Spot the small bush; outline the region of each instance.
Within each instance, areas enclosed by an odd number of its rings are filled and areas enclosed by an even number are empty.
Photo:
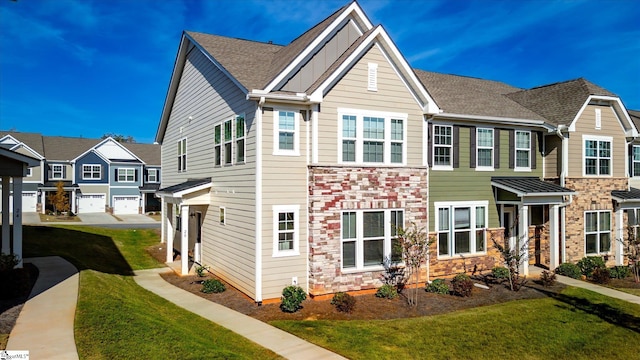
[[[600,268],[606,268],[605,263],[602,257],[596,256],[588,256],[590,257],[585,257],[578,261],[577,266],[579,267],[582,274],[588,277],[591,277],[595,269]]]
[[[580,269],[577,265],[570,263],[563,263],[558,266],[555,270],[556,274],[565,276],[576,279],[580,279],[581,277],[581,273]]]
[[[631,269],[627,266],[616,266],[609,269],[610,277],[616,279],[624,279],[631,275]]]
[[[202,282],[203,288],[202,286],[201,292],[206,293],[220,293],[225,291],[226,290],[225,286],[220,280],[216,279],[207,279]]]
[[[197,266],[195,269],[195,271],[198,277],[204,277],[206,276],[205,272],[207,271],[207,267],[205,266]]]
[[[302,308],[301,303],[305,300],[307,296],[305,292],[300,286],[291,285],[284,288],[282,294],[280,307],[283,312],[287,312],[292,313]]]
[[[494,267],[492,270],[492,275],[497,279],[508,279],[510,275],[509,272],[508,268],[504,267]]]
[[[604,267],[599,267],[594,270],[592,274],[592,280],[597,283],[602,284],[606,284],[610,282],[611,276],[610,278],[610,273],[608,269]]]
[[[393,285],[388,284],[384,284],[379,288],[378,289],[375,295],[377,297],[382,298],[393,299],[398,296],[398,293],[396,289]]]
[[[13,269],[20,261],[17,255],[11,254],[0,253],[0,272],[9,271]]]
[[[541,274],[540,280],[543,286],[546,287],[553,286],[556,282],[556,274],[548,271],[544,270]]]
[[[334,305],[339,312],[351,313],[355,307],[356,301],[355,297],[343,292],[337,292],[331,300],[331,304]]]
[[[467,274],[462,273],[455,276],[452,281],[451,284],[453,294],[458,296],[465,297],[471,296],[473,287],[473,283]]]
[[[432,293],[441,294],[449,294],[449,287],[445,281],[446,280],[440,279],[436,279],[426,286],[425,290],[428,292]]]

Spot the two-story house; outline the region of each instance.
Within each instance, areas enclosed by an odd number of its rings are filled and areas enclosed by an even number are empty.
[[[547,105],[527,101],[538,89],[524,90],[499,82],[413,70],[381,26],[373,26],[357,3],[352,1],[285,46],[191,32],[183,32],[156,137],[162,148],[163,177],[158,193],[162,203],[162,241],[167,243],[167,263],[180,256],[179,271],[186,275],[193,263],[201,264],[258,302],[279,298],[284,286],[297,283],[313,296],[378,288],[388,260],[393,257],[394,228],[414,223],[425,228],[435,240],[429,261],[432,274],[443,277],[474,269],[487,270],[501,263],[492,241],[519,241],[529,248],[529,263],[555,268],[559,263],[606,251],[592,251],[594,237],[598,247],[605,242],[607,214],[618,211],[591,197],[594,185],[605,191],[608,201],[616,201],[618,192],[626,190],[625,148],[637,133],[618,98],[580,81],[590,90],[579,94],[581,105],[574,109],[559,108],[562,120],[540,108],[556,102],[551,94]],[[601,132],[578,130],[595,110],[591,106],[600,106]],[[558,146],[582,160],[584,172],[569,171],[569,157]],[[616,154],[606,172],[607,142]],[[611,237],[620,228],[610,228]],[[611,214],[609,221],[622,219]]]

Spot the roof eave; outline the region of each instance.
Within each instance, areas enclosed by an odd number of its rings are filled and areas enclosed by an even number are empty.
[[[509,125],[528,126],[542,128],[547,130],[550,132],[556,130],[556,127],[541,120],[502,117],[490,116],[471,115],[450,113],[440,113],[436,114],[432,114],[433,118],[438,118],[466,120],[479,120],[483,121],[496,123]]]

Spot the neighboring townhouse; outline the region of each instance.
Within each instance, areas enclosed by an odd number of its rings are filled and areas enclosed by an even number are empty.
[[[57,190],[57,184],[61,181],[68,196],[71,211],[75,213],[108,212],[119,214],[144,213],[149,203],[154,212],[159,210],[157,199],[149,199],[149,194],[153,194],[158,185],[160,173],[159,162],[160,146],[149,144],[121,144],[110,138],[104,139],[92,139],[54,136],[44,136],[35,133],[3,132],[0,136],[0,146],[7,147],[18,152],[27,152],[41,161],[41,165],[30,169],[30,176],[25,179],[23,189],[23,211],[43,212],[54,210],[46,197]],[[129,148],[139,152],[153,163],[150,167]],[[150,178],[145,175],[149,172],[153,174]]]
[[[614,201],[627,175],[624,164],[627,142],[638,135],[619,99],[587,84],[588,93],[569,121],[559,120],[526,100],[538,90],[524,90],[497,82],[412,69],[381,26],[373,26],[356,2],[346,5],[285,46],[191,32],[183,32],[156,137],[162,148],[163,177],[159,191],[162,209],[162,241],[167,243],[167,263],[180,256],[180,272],[185,275],[194,263],[203,265],[257,302],[279,298],[285,285],[298,284],[315,298],[341,291],[371,290],[381,285],[386,265],[399,257],[393,250],[397,226],[423,226],[436,241],[431,249],[430,268],[432,276],[447,276],[464,271],[487,270],[501,263],[492,240],[524,243],[529,246],[529,263],[554,268],[563,261],[575,261],[589,253],[585,244],[606,237],[606,225],[585,226],[581,216],[606,222],[606,215],[620,210],[605,207],[605,196]],[[609,176],[564,172],[569,161],[552,149],[562,142],[567,149],[582,149],[582,132],[588,141],[615,143],[615,161]],[[599,105],[603,130],[618,126],[618,133],[582,131],[572,136],[593,111],[592,103]],[[585,186],[597,186],[606,193],[596,207],[584,203],[591,193],[580,196]],[[588,172],[593,170],[593,156],[586,155],[584,162]],[[598,172],[607,160],[595,157]]]

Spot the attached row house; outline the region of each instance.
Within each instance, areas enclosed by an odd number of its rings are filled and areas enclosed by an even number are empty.
[[[343,7],[285,46],[193,32],[183,32],[156,137],[162,148],[162,241],[167,243],[167,263],[180,254],[180,272],[186,275],[193,263],[201,264],[258,302],[278,299],[284,286],[298,284],[314,297],[345,291],[369,290],[380,286],[388,260],[394,258],[393,247],[397,227],[422,226],[435,241],[430,250],[430,277],[448,276],[465,271],[485,271],[501,263],[492,241],[517,240],[529,245],[529,262],[553,269],[563,262],[574,262],[587,255],[604,255],[610,264],[625,262],[618,241],[640,207],[640,191],[632,188],[636,159],[640,178],[640,144],[638,132],[620,98],[582,78],[526,90],[498,82],[412,69],[382,26],[374,26],[355,1]]]
[[[154,196],[160,185],[160,146],[152,144],[120,143],[111,138],[97,139],[51,136],[45,136],[35,133],[10,132],[0,131],[0,146],[40,160],[39,166],[29,168],[27,176],[23,180],[22,203],[22,212],[43,212],[54,210],[48,199],[48,195],[56,192],[58,183],[63,182],[63,189],[67,192],[71,211],[77,213],[109,212],[115,214],[135,214],[161,210],[159,200]]]

